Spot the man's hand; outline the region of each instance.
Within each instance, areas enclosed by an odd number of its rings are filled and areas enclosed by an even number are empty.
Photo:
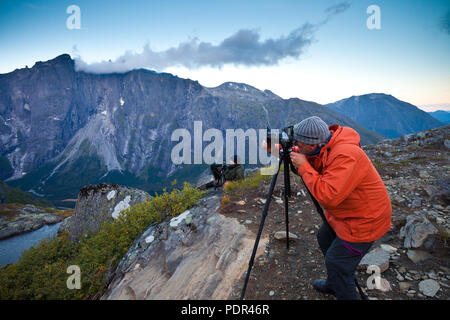
[[[262,149],[263,149],[270,153],[271,151],[270,145],[267,145],[267,144],[266,140],[263,140],[261,144]]]
[[[307,160],[306,156],[300,153],[295,152],[291,152],[290,155],[291,161],[293,165],[297,168],[299,168],[303,163],[307,161]]]
[[[261,148],[267,151],[267,152],[272,154],[271,145],[272,144],[267,144],[266,140],[263,140],[261,143]],[[275,149],[274,152],[274,156],[278,156],[279,151],[281,147],[279,144],[275,144],[276,151]]]

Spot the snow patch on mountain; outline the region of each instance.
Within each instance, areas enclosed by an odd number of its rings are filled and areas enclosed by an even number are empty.
[[[78,131],[70,141],[67,146],[60,155],[56,156],[54,160],[58,163],[51,173],[43,182],[44,183],[65,163],[71,164],[84,152],[95,153],[102,159],[107,171],[118,170],[122,172],[123,170],[116,156],[113,138],[115,133],[115,129],[106,110],[104,112],[94,115],[88,122],[85,127]],[[85,140],[89,141],[93,148],[89,150],[80,150],[80,146]]]

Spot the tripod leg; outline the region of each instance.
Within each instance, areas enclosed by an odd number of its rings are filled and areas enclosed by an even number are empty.
[[[280,160],[278,170],[274,175],[273,175],[268,194],[267,195],[265,205],[263,209],[262,215],[257,235],[252,253],[249,263],[249,265],[241,294],[240,300],[243,300],[245,296],[245,293],[248,282],[254,261],[256,254],[259,242],[262,232],[269,207],[271,199],[278,175],[281,162],[281,158]]]
[[[287,239],[286,246],[289,251],[289,225],[288,204],[288,199],[290,196],[291,191],[290,188],[290,176],[289,167],[290,163],[289,154],[285,154],[283,158],[284,158],[284,198],[285,213],[286,229],[286,241]]]

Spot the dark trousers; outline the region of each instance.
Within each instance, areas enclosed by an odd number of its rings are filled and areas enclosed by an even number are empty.
[[[327,287],[333,291],[338,300],[357,300],[356,287],[354,278],[356,269],[361,259],[368,251],[373,243],[357,243],[345,241],[331,233],[325,225],[322,225],[317,234],[318,243],[324,255],[327,272]]]

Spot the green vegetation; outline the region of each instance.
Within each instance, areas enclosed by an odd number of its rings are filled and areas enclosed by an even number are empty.
[[[446,230],[444,231],[440,231],[440,237],[442,241],[443,242],[445,247],[449,246],[448,245],[448,244],[450,237],[450,233]]]
[[[169,193],[165,191],[163,193],[122,211],[118,218],[111,222],[105,223],[99,231],[89,234],[78,242],[68,241],[66,233],[52,240],[46,240],[24,252],[18,263],[6,266],[0,273],[0,299],[84,299],[99,298],[106,290],[106,277],[108,273],[112,272],[133,243],[151,224],[160,222],[167,217],[176,216],[194,205],[205,193],[185,183],[182,190],[176,189]],[[69,276],[66,272],[69,265],[76,265],[80,267],[81,273],[81,289],[69,290],[65,284]]]
[[[21,189],[11,187],[5,184],[4,182],[0,181],[0,197],[5,197],[5,203],[31,204],[43,207],[52,207],[52,203],[47,200],[36,197],[30,193],[20,190]]]
[[[246,178],[241,180],[231,181],[227,182],[224,187],[225,194],[229,196],[240,196],[244,195],[247,190],[256,188],[260,185],[261,181],[269,180],[273,177],[270,175],[261,175],[260,169],[257,172],[251,175]],[[282,170],[282,168],[279,169]]]
[[[152,167],[149,163],[140,174],[134,179],[139,182],[135,187],[146,191],[152,194],[152,192],[159,192],[166,188],[171,189],[177,187],[182,187],[182,181],[194,182],[203,171],[209,167],[203,164],[194,165],[186,166],[176,170],[175,172],[168,177],[164,177],[160,176],[160,169]],[[178,181],[174,185],[173,181]]]

